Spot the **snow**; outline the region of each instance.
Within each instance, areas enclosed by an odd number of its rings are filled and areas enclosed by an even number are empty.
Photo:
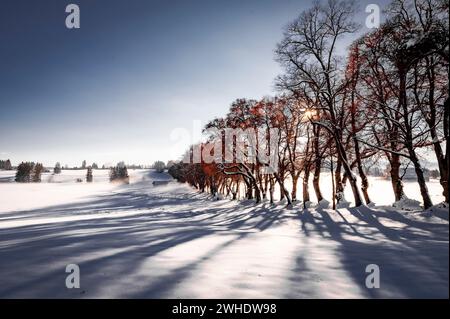
[[[318,208],[324,209],[329,207],[330,206],[330,202],[328,200],[324,199],[323,199],[319,201],[317,205]]]
[[[36,208],[43,208],[52,205],[56,205],[74,201],[82,200],[102,194],[113,189],[115,184],[109,183],[109,170],[93,170],[93,183],[86,183],[86,174],[87,170],[63,170],[61,174],[54,175],[50,173],[44,173],[42,176],[42,183],[37,184],[33,183],[25,184],[0,182],[0,194],[1,198],[0,209],[0,216],[3,211],[21,211]],[[7,181],[14,181],[15,171],[0,171],[0,180]],[[145,174],[143,175],[144,170],[128,170],[133,179],[145,178]],[[84,183],[76,183],[77,178],[83,179]]]
[[[420,204],[422,204],[418,201],[413,199],[406,198],[408,197],[404,197],[400,199],[400,200],[393,203],[393,207],[397,208],[401,210],[417,211],[421,209]]]
[[[346,208],[350,207],[350,202],[346,200],[345,195],[343,192],[339,192],[336,194],[336,198],[339,199],[337,205],[335,206],[339,209],[340,208]]]
[[[369,186],[368,192],[371,199],[377,205],[391,206],[396,201],[392,190],[391,181],[382,177],[378,177],[368,176]],[[444,197],[442,194],[442,188],[438,179],[431,179],[426,183],[429,190],[430,196],[434,204],[444,201]],[[414,180],[405,180],[403,182],[405,195],[409,198],[418,200],[422,206],[422,200],[418,183]],[[323,196],[330,201],[332,197],[331,178],[330,173],[322,173],[320,177],[320,185]],[[354,204],[352,191],[348,181],[344,191],[344,199],[353,206]],[[312,201],[317,201],[313,190],[312,181],[309,188]],[[362,185],[358,176],[357,181],[358,185]],[[298,181],[300,187],[302,181]],[[301,194],[297,197],[301,198]]]
[[[0,183],[0,298],[224,298],[448,298],[448,269],[449,247],[448,208],[437,205],[426,211],[403,211],[389,206],[331,209],[311,206],[303,212],[301,202],[287,210],[284,205],[264,203],[254,206],[251,201],[214,200],[206,194],[199,194],[186,185],[171,181],[166,185],[152,186],[153,180],[171,180],[167,173],[157,173],[152,170],[129,170],[131,184],[112,184],[107,181],[107,171],[94,171],[94,183],[76,183],[75,178],[83,178],[85,171],[65,171],[55,179],[36,184]],[[377,204],[388,205],[393,203],[389,181],[371,179],[373,199]],[[67,289],[65,285],[67,264],[79,264],[81,273],[81,289]],[[368,289],[365,285],[367,264],[376,264],[380,267],[381,285],[380,289]],[[412,198],[421,198],[412,186],[405,182],[405,193]],[[428,186],[436,200],[439,190],[431,181]],[[1,171],[0,180],[9,177]],[[323,186],[324,197],[329,195]],[[320,182],[327,182],[326,175]],[[346,190],[345,197],[351,199]]]

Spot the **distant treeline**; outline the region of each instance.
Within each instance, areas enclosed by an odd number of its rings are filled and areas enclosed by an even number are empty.
[[[94,162],[92,165],[88,166],[85,160],[80,167],[76,166],[70,167],[67,164],[63,166],[60,165],[62,170],[74,170],[85,169],[89,167],[93,169],[109,169],[113,167],[114,167],[114,165],[106,164],[104,164],[101,166]],[[132,169],[144,169],[150,167],[146,165],[127,164],[126,163],[127,168]]]
[[[84,159],[80,168],[76,167],[69,168],[67,165],[63,168],[59,161],[55,165],[53,169],[53,174],[60,174],[62,170],[74,170],[87,169],[86,180],[88,182],[93,182],[93,169],[107,169],[110,171],[110,181],[123,181],[128,183],[129,181],[128,169],[138,169],[149,168],[142,165],[126,165],[123,161],[114,166],[110,165],[104,165],[100,168],[96,163],[91,164],[89,167]],[[28,161],[26,162],[22,162],[17,166],[15,181],[21,183],[28,183],[33,182],[37,183],[41,182],[41,176],[43,172],[49,173],[51,172],[49,168],[45,168],[42,163],[37,163]],[[159,172],[162,172],[171,165],[171,161],[167,165],[161,161],[157,161],[150,167],[155,169]],[[0,169],[9,170],[14,169],[9,159],[5,161],[0,159]],[[78,177],[77,182],[81,182],[83,180]]]

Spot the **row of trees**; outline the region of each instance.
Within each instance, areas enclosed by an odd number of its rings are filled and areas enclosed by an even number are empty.
[[[206,125],[205,129],[267,129],[277,128],[279,134],[275,136],[277,148],[260,150],[248,140],[241,153],[251,160],[244,163],[234,160],[223,164],[223,155],[217,151],[226,149],[224,134],[210,134],[206,142],[191,148],[186,156],[192,160],[195,147],[199,147],[204,155],[213,155],[219,160],[214,163],[178,163],[168,170],[178,181],[187,182],[203,191],[222,192],[235,198],[243,183],[247,199],[254,198],[258,201],[269,196],[272,202],[276,183],[280,190],[280,197],[290,204],[297,199],[297,181],[302,180],[303,201],[307,203],[310,199],[308,184],[311,178],[316,197],[320,201],[324,199],[319,184],[321,173],[326,166],[332,171],[333,207],[344,202],[343,190],[346,184],[350,185],[356,206],[371,203],[368,180],[365,167],[374,162],[387,162],[395,200],[406,198],[403,190],[401,165],[410,165],[414,168],[425,209],[432,206],[423,171],[420,153],[434,158],[438,164],[443,195],[448,203],[449,155],[448,139],[449,129],[449,110],[448,87],[449,53],[448,0],[394,0],[389,7],[385,23],[375,30],[358,38],[349,48],[346,60],[338,54],[341,39],[356,32],[359,26],[353,22],[354,7],[352,1],[329,0],[325,3],[318,3],[302,13],[286,27],[283,39],[276,48],[276,58],[285,71],[275,80],[280,95],[259,100],[239,99],[233,102],[225,118],[217,118]],[[278,159],[277,168],[268,174],[266,164],[260,158],[265,152],[276,153]],[[236,152],[237,141],[232,146]],[[288,191],[287,180],[292,185]]]
[[[115,166],[110,168],[109,177],[110,181],[116,181],[129,182],[129,177],[128,173],[127,168],[124,162],[120,162]],[[86,182],[90,183],[93,182],[93,169],[98,169],[98,166],[94,163],[93,165],[86,168],[87,169],[86,178]],[[61,167],[59,162],[55,164],[54,173],[58,175],[61,171]],[[83,162],[83,166],[86,166],[86,162],[84,160]]]
[[[90,166],[86,167],[86,161],[83,161],[82,166],[81,168],[84,169],[99,169],[98,164],[94,163]],[[57,162],[53,170],[54,174],[60,174],[62,170],[62,167],[60,163],[61,162]],[[67,167],[64,169],[68,169],[68,167]],[[105,167],[102,168],[105,169]],[[79,169],[77,168],[76,168],[74,169]]]
[[[22,162],[17,168],[15,179],[16,182],[23,183],[27,183],[32,182],[37,183],[41,182],[41,174],[45,171],[45,167],[41,163],[27,162]],[[86,181],[91,182],[93,181],[92,168],[88,166],[87,170]],[[61,173],[61,167],[59,161],[55,166],[54,170],[54,174],[57,174]]]
[[[114,166],[109,165],[105,165],[105,164],[100,167],[96,162],[92,163],[92,165],[88,166],[86,161],[82,161],[82,165],[80,168],[75,166],[75,167],[68,168],[70,167],[66,164],[63,168],[60,162],[57,162],[53,170],[55,174],[60,174],[63,169],[65,170],[69,170],[86,169],[90,167],[90,168],[95,169],[109,169]],[[126,166],[130,169],[142,169],[145,167],[142,165],[131,164]]]
[[[28,162],[22,162],[17,168],[15,179],[16,182],[24,183],[35,182],[41,182],[41,175],[45,170],[44,166],[40,163]],[[128,182],[129,178],[127,168],[123,162],[119,162],[115,167],[111,167],[109,176],[111,181],[117,181]],[[87,167],[86,180],[87,183],[93,182],[93,167]],[[60,163],[56,163],[54,170],[55,175],[61,173],[61,168]],[[81,179],[77,179],[77,181],[82,181]]]

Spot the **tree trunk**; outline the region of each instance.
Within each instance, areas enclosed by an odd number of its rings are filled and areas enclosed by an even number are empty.
[[[302,191],[303,195],[303,198],[304,208],[306,208],[306,203],[310,201],[309,187],[308,186],[309,182],[310,170],[310,165],[308,164],[305,169],[303,181],[302,185],[303,187]]]
[[[431,57],[426,59],[428,68],[427,77],[429,81],[428,100],[429,108],[429,112],[428,116],[424,116],[428,124],[438,164],[440,176],[440,183],[443,189],[443,194],[446,202],[449,203],[448,182],[448,171],[449,167],[448,165],[440,143],[436,128],[436,113],[437,113],[435,101],[435,78],[436,80],[434,61],[433,57]],[[449,99],[448,97],[444,103],[444,117],[443,121],[444,135],[448,142],[448,117]]]
[[[356,113],[355,115],[356,111],[356,110],[352,111],[352,131],[354,147],[357,166],[358,172],[360,176],[361,180],[362,187],[361,187],[366,203],[366,204],[370,204],[371,202],[368,192],[369,185],[368,180],[363,168],[361,158],[359,143],[356,136],[356,117],[355,119]],[[353,93],[352,96],[352,105],[354,104],[353,97]]]
[[[314,174],[313,177],[313,186],[317,199],[318,202],[320,202],[323,198],[320,187],[320,183],[321,163],[321,159],[319,156],[319,158],[315,160]]]
[[[336,192],[335,190],[336,196],[336,200],[337,204],[339,204],[342,198],[341,194],[343,194],[344,190],[344,186],[341,173],[342,163],[338,157],[338,159],[336,164],[335,175],[335,184]]]
[[[332,152],[330,152],[330,169],[332,185],[332,209],[335,210],[336,210],[336,191],[335,184],[333,159]]]
[[[270,204],[273,204],[274,202],[274,182],[272,178],[271,178],[269,182],[269,192],[270,200]]]
[[[342,165],[348,177],[352,190],[356,207],[358,207],[362,205],[362,201],[358,186],[357,187],[357,182],[356,178],[352,172],[346,156],[345,150],[340,140],[338,132],[335,133],[335,137],[336,145],[338,150],[338,154],[342,163]]]
[[[357,141],[355,143],[355,151],[357,158],[357,164],[358,172],[360,176],[361,180],[361,187],[363,194],[364,197],[367,204],[370,204],[371,202],[368,192],[369,184],[367,176],[364,171],[361,160],[359,150],[359,145]]]
[[[315,158],[314,165],[313,186],[317,199],[318,203],[319,202],[323,199],[323,196],[320,189],[320,178],[322,159],[320,152],[319,140],[320,130],[320,126],[316,125],[313,126],[314,136],[314,143],[313,141],[314,147]]]
[[[268,176],[267,174],[265,175],[264,176],[263,182],[264,182],[261,186],[262,196],[263,200],[266,200],[267,199],[268,183]]]
[[[441,180],[444,179],[444,185],[443,183],[444,191],[444,195],[446,199],[446,202],[449,203],[449,191],[448,182],[450,178],[450,138],[449,134],[450,128],[449,126],[450,122],[450,99],[448,96],[444,104],[444,131],[446,143],[446,153],[444,161],[446,164],[447,169],[445,173],[446,174],[441,175]]]
[[[280,193],[285,197],[287,201],[287,206],[292,205],[292,201],[291,201],[289,193],[280,177],[277,173],[274,173],[274,175],[280,187]]]
[[[430,197],[429,194],[424,176],[420,163],[414,150],[413,149],[408,147],[408,149],[412,163],[413,163],[417,177],[417,181],[419,185],[425,209],[429,208],[433,205]]]
[[[405,141],[405,146],[408,151],[410,159],[414,166],[417,177],[417,181],[419,185],[425,209],[432,207],[432,202],[430,197],[428,191],[422,169],[413,146],[413,134],[412,129],[409,123],[409,118],[407,102],[406,85],[406,69],[403,65],[399,64],[398,71],[399,69],[399,104],[403,110],[403,114],[405,129],[406,140]]]
[[[285,197],[285,193],[283,187],[285,186],[281,186],[281,185],[279,182],[280,187],[280,191],[279,189],[280,195],[280,201],[283,201]]]
[[[245,182],[246,186],[246,198],[250,200],[253,199],[253,190],[251,184],[249,182]]]
[[[438,137],[435,129],[433,127],[431,130],[431,136],[434,142],[433,144],[438,164],[440,176],[440,183],[443,189],[443,193],[445,200],[445,202],[449,203],[448,175],[448,168],[449,170],[448,164],[443,153],[443,151],[439,141],[438,142]]]
[[[392,187],[394,192],[395,200],[396,201],[397,201],[401,200],[404,196],[403,184],[401,179],[400,176],[400,156],[395,154],[392,154],[390,158],[390,175]]]
[[[359,174],[361,178],[361,187],[366,203],[369,204],[371,203],[371,200],[368,193],[369,184],[368,179],[362,167],[362,165],[358,165],[358,168]]]
[[[295,174],[291,174],[293,186],[292,187],[291,195],[292,199],[293,202],[297,201],[297,184],[299,176],[299,174],[293,173]]]
[[[258,172],[256,176],[257,176],[259,187],[260,194],[264,200],[266,197],[266,189],[264,187],[263,180],[263,176],[259,173],[259,169],[258,167]]]
[[[254,189],[254,190],[256,201],[257,204],[261,202],[261,193],[259,188],[255,182]]]

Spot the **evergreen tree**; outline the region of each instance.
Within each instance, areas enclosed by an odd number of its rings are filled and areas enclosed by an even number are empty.
[[[157,161],[153,164],[153,168],[157,171],[156,172],[160,173],[164,172],[165,167],[165,163],[161,161]]]
[[[38,164],[34,165],[32,172],[32,182],[38,183],[41,182],[41,175],[44,170],[44,168],[42,164],[40,163],[36,163]]]
[[[117,172],[116,167],[111,167],[110,170],[109,174],[110,180],[111,181],[117,180]]]
[[[128,173],[127,168],[124,163],[125,162],[119,162],[115,167],[111,167],[110,170],[110,181],[119,181],[127,183],[129,183],[129,177]]]
[[[61,172],[61,165],[58,161],[55,165],[54,170],[54,174],[60,174]]]
[[[23,162],[17,167],[16,178],[15,176],[15,181],[21,183],[27,183],[31,181],[31,174],[33,170],[34,166],[34,163],[28,162]]]
[[[12,165],[10,160],[8,159],[5,163],[4,169],[7,170],[12,170]]]
[[[93,180],[93,178],[92,167],[88,167],[87,170],[86,181],[88,182],[92,182]]]
[[[12,167],[11,162],[9,159],[5,161],[4,160],[0,160],[0,169],[7,170],[12,170]]]
[[[80,168],[85,169],[86,167],[86,160],[83,160],[82,165],[82,167]]]

